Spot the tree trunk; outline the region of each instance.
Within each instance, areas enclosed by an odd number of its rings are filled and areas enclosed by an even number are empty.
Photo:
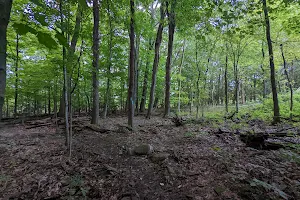
[[[274,60],[273,50],[271,38],[270,25],[268,13],[268,10],[266,0],[263,0],[263,8],[265,17],[266,29],[266,35],[268,46],[269,53],[270,71],[270,75],[272,91],[273,99],[273,110],[274,114],[273,119],[273,123],[275,124],[279,122],[280,122],[280,113],[278,99],[276,85],[275,71]]]
[[[4,103],[5,94],[6,82],[6,58],[7,52],[6,54],[7,48],[7,28],[10,18],[11,9],[12,5],[12,0],[0,0],[0,49],[0,122],[2,118],[2,110]]]
[[[175,20],[175,12],[176,0],[173,0],[171,5],[170,12],[169,11],[169,3],[167,0],[166,5],[166,10],[168,18],[168,22],[169,30],[168,29],[169,34],[168,49],[168,53],[166,62],[166,66],[165,85],[165,106],[164,117],[168,117],[170,113],[170,95],[171,75],[171,65],[173,50],[173,44],[175,28],[176,25]]]
[[[68,50],[67,62],[67,66],[69,66],[73,67],[74,59],[74,55],[76,47],[76,46],[79,36],[81,24],[82,13],[80,5],[78,4],[77,12],[76,16],[76,20],[73,34],[70,47]],[[65,92],[63,88],[61,99],[60,97],[60,106],[58,114],[58,116],[63,117],[65,114],[65,98],[64,94]],[[69,79],[68,87],[72,86],[71,85],[71,80],[70,81]],[[67,67],[67,75],[69,71],[69,69],[70,67]],[[71,76],[70,75],[70,80],[71,78]]]
[[[17,115],[18,99],[18,84],[19,80],[18,77],[18,73],[19,57],[19,36],[17,33],[16,40],[16,54],[15,71],[15,97],[14,101],[15,99],[14,106],[14,117],[15,119]]]
[[[287,65],[284,55],[283,46],[281,43],[280,47],[283,61],[284,65],[284,72],[288,82],[288,84],[290,91],[290,120],[292,120],[293,116],[293,89],[292,85],[287,69]]]
[[[225,110],[227,114],[228,112],[228,55],[226,52],[225,65],[225,72],[224,76],[225,92]],[[227,43],[226,45],[226,50],[227,48]]]
[[[245,87],[242,81],[241,80],[240,86],[241,96],[241,100],[242,104],[245,104],[246,103],[246,99],[245,95],[246,97],[245,91]]]
[[[99,4],[98,0],[93,0],[93,16],[94,20],[93,35],[93,48],[92,46],[93,52],[93,68],[92,72],[93,86],[93,98],[92,119],[91,123],[94,124],[98,124],[99,122],[99,82],[98,78],[99,74]]]
[[[262,40],[262,49],[261,47],[262,57],[261,66],[260,66],[262,71],[263,79],[263,98],[266,98],[267,93],[266,82],[265,73],[264,64],[265,56],[264,47],[264,43]]]
[[[48,90],[48,113],[50,116],[51,110],[51,87],[49,87]]]
[[[156,83],[156,77],[159,61],[160,56],[159,49],[161,44],[162,38],[163,27],[163,23],[165,15],[165,11],[164,8],[165,6],[163,2],[160,8],[160,20],[158,28],[157,33],[155,44],[155,53],[153,65],[152,76],[152,80],[150,92],[150,101],[148,106],[148,110],[146,118],[150,118],[154,102],[154,98]]]
[[[199,113],[200,101],[200,80],[201,72],[199,67],[198,58],[198,41],[196,38],[196,63],[198,74],[196,85],[197,89],[197,99],[196,114],[196,119],[200,118],[199,117]]]
[[[181,62],[179,66],[179,75],[178,84],[179,82],[178,87],[178,113],[180,113],[181,103],[181,91],[182,83],[181,78],[182,66],[184,61],[185,47],[185,42],[186,42],[184,38],[184,40],[182,52]]]
[[[210,56],[207,60],[207,65],[204,77],[204,83],[203,90],[205,94],[206,92],[207,78],[208,71],[210,62]],[[208,103],[204,101],[206,101],[206,97],[204,98],[203,98],[202,102],[202,106],[201,110],[202,114],[202,119],[204,116],[204,107],[205,103]]]
[[[107,80],[106,91],[105,102],[103,116],[104,120],[107,116],[108,108],[110,96],[110,80],[111,72],[112,54],[112,44],[113,34],[112,21],[110,11],[110,7],[109,0],[107,0],[107,12],[109,23],[110,32],[109,37],[110,35],[109,42],[109,57],[107,71]]]
[[[66,58],[66,50],[64,46],[63,47],[63,56],[62,60],[63,70],[63,79],[64,83],[63,88],[64,93],[63,95],[65,100],[64,103],[64,111],[65,123],[65,127],[66,137],[65,144],[69,150],[70,139],[69,118],[69,111],[68,90],[68,80],[67,67],[65,62]],[[60,12],[61,24],[62,28],[64,23],[63,18],[62,1],[60,1],[59,8]],[[63,36],[64,35],[64,31],[62,31]],[[35,109],[36,111],[36,108]]]
[[[134,14],[135,10],[134,5],[134,0],[130,0],[130,9],[131,13],[130,18],[131,16],[130,25],[130,36],[129,34],[130,40],[130,55],[129,65],[130,63],[129,70],[129,77],[128,98],[127,97],[128,105],[128,126],[132,128],[133,128],[134,108],[135,94],[134,96],[135,86],[135,43],[134,20]]]
[[[153,45],[151,39],[149,40],[149,44],[147,56],[146,65],[144,74],[144,78],[143,85],[141,101],[140,106],[140,112],[142,112],[142,114],[145,110],[146,99],[148,83],[148,77],[150,61],[150,52],[153,48],[152,47]]]
[[[134,79],[135,85],[134,95],[135,103],[135,108],[138,115],[139,96],[139,91],[138,93],[139,87],[139,67],[140,63],[138,62],[140,62],[139,57],[140,40],[141,36],[139,35],[138,35],[135,41],[136,46],[135,47],[135,59],[134,57],[135,63],[135,81]]]
[[[238,113],[239,111],[239,86],[238,71],[238,61],[236,61],[236,58],[234,53],[233,65],[234,63],[234,68],[235,84],[235,105],[236,109],[235,112]]]

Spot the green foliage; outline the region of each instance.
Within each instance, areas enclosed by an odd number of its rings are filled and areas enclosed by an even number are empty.
[[[271,120],[273,115],[273,103],[272,98],[270,95],[269,97],[265,99],[264,98],[262,103],[253,105],[250,107],[246,108],[245,107],[241,113],[247,112],[251,113],[251,118],[256,118],[264,120]],[[279,104],[281,116],[285,118],[289,118],[290,112],[290,97],[289,93],[284,93],[286,94],[279,94],[278,99],[279,97]],[[293,111],[294,115],[298,113],[300,113],[300,96],[299,92],[294,94],[293,103]]]
[[[84,181],[81,175],[74,175],[76,176],[72,176],[70,181],[69,188],[69,195],[72,196],[79,195],[84,197],[85,200],[87,198],[87,194],[88,190],[85,186]]]

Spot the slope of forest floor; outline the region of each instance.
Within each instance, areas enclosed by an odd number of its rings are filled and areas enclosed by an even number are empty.
[[[276,126],[269,126],[261,122],[238,125],[234,123],[230,125],[201,121],[188,123],[183,126],[176,127],[170,119],[166,119],[156,116],[147,121],[144,116],[136,116],[135,121],[136,127],[133,133],[126,128],[127,117],[113,117],[101,120],[100,127],[94,127],[87,125],[89,121],[88,117],[79,117],[74,119],[74,128],[72,157],[69,161],[64,142],[64,135],[61,130],[57,132],[53,120],[49,118],[42,120],[30,121],[23,124],[4,126],[0,129],[0,199],[92,199],[115,200],[135,200],[142,199],[153,200],[160,199],[164,200],[236,199],[300,199],[300,162],[299,149],[259,150],[249,147],[240,141],[237,129],[242,130],[252,129],[270,130],[283,128]],[[141,144],[148,144],[152,145],[156,154],[161,153],[167,159],[153,160],[147,155],[140,156],[127,154],[127,150]],[[216,134],[220,128],[228,130],[222,133]],[[299,137],[295,136],[293,144],[299,142]],[[39,127],[39,123],[46,124]]]

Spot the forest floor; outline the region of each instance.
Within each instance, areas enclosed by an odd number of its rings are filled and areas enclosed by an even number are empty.
[[[165,119],[160,116],[155,116],[148,120],[143,116],[136,116],[135,121],[135,131],[131,132],[126,128],[127,118],[119,116],[100,120],[100,129],[84,125],[89,123],[88,117],[78,117],[74,119],[74,128],[72,158],[68,160],[68,155],[64,145],[65,139],[62,131],[57,131],[51,118],[29,121],[24,124],[7,125],[0,128],[0,199],[92,199],[115,200],[137,200],[141,199],[154,200],[167,200],[234,199],[300,199],[300,160],[299,149],[259,150],[247,146],[239,139],[239,133],[246,130],[259,130],[263,131],[284,129],[289,125],[272,126],[260,121],[255,121],[251,123],[217,122],[201,120],[197,121],[191,121],[183,126],[176,127],[170,119]],[[162,159],[156,160],[152,159],[151,155],[128,155],[127,150],[141,144],[150,144],[154,149],[154,154],[162,155]],[[293,140],[300,143],[299,136],[294,136]],[[289,127],[290,132],[300,131]],[[228,130],[220,133],[220,128]],[[46,125],[38,127],[40,123]]]

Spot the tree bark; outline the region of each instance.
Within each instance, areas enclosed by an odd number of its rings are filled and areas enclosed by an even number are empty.
[[[262,53],[262,57],[261,68],[263,76],[263,98],[266,98],[267,93],[266,88],[266,83],[265,74],[264,63],[265,55],[264,48],[264,44],[262,40],[262,50],[261,48]]]
[[[134,94],[135,98],[134,97],[135,101],[135,108],[138,115],[139,94],[139,83],[138,85],[139,81],[139,67],[140,63],[139,56],[139,49],[141,36],[139,35],[138,35],[135,41],[135,59],[134,57],[135,63],[135,81],[134,79],[135,85],[135,90]]]
[[[290,119],[292,122],[293,114],[293,89],[292,85],[287,69],[287,65],[284,54],[283,48],[283,44],[280,45],[280,46],[283,62],[284,67],[284,71],[286,78],[288,82],[288,84],[290,91]]]
[[[150,118],[154,103],[154,98],[156,83],[156,77],[159,61],[160,56],[159,49],[161,44],[162,38],[163,27],[163,23],[165,15],[165,6],[163,1],[162,4],[160,8],[160,20],[158,28],[157,33],[155,44],[155,53],[153,65],[152,74],[152,80],[150,92],[150,101],[148,107],[148,111],[146,117],[147,118],[149,119]]]
[[[69,111],[68,91],[68,80],[67,67],[65,62],[66,58],[66,50],[64,46],[62,47],[63,49],[62,51],[63,55],[62,61],[63,69],[63,79],[64,83],[63,88],[64,104],[64,111],[65,123],[65,127],[66,137],[65,144],[69,151],[69,146],[71,138],[70,137]],[[63,14],[62,1],[60,1],[59,8],[60,12],[61,24],[62,28],[64,23],[63,17]],[[62,31],[63,36],[64,35],[64,31]],[[35,102],[35,106],[36,108],[36,104]],[[37,108],[33,109],[36,110],[36,109]]]
[[[153,48],[152,47],[153,45],[151,39],[149,40],[149,44],[147,56],[146,65],[144,75],[143,85],[142,94],[140,105],[140,112],[145,112],[146,97],[147,93],[148,83],[148,77],[150,61],[150,52]]]
[[[196,64],[198,73],[196,85],[197,89],[197,99],[196,114],[196,119],[200,118],[199,117],[199,113],[200,101],[200,83],[201,73],[198,61],[198,41],[196,38]]]
[[[4,103],[5,94],[6,82],[6,60],[7,52],[6,54],[7,48],[7,28],[10,18],[11,9],[12,5],[12,0],[0,0],[0,49],[0,122],[2,118],[2,110]]]
[[[17,115],[18,99],[18,81],[19,83],[18,73],[19,57],[19,36],[17,33],[16,40],[16,54],[15,71],[15,97],[14,101],[15,99],[14,106],[14,117],[15,119]]]
[[[92,46],[93,52],[93,67],[92,71],[93,87],[93,98],[92,119],[91,123],[94,124],[98,124],[99,122],[99,82],[98,78],[99,74],[99,4],[98,0],[93,0],[93,17],[94,21],[93,34],[93,48]]]
[[[175,28],[176,25],[175,20],[175,12],[176,0],[173,0],[171,5],[170,8],[170,12],[169,9],[169,3],[167,0],[166,5],[166,10],[168,18],[168,23],[169,31],[168,29],[169,34],[168,49],[168,53],[166,62],[166,66],[165,85],[165,106],[164,117],[168,117],[170,113],[170,95],[171,75],[171,65],[173,50],[173,44]]]
[[[181,91],[182,83],[181,79],[182,67],[184,62],[185,50],[185,44],[186,40],[184,39],[183,47],[182,50],[182,54],[181,61],[179,67],[179,72],[178,87],[178,114],[180,113],[181,103]]]
[[[133,128],[134,108],[135,103],[134,105],[135,98],[134,100],[135,94],[134,96],[135,86],[135,41],[134,22],[134,14],[135,10],[134,5],[134,0],[130,0],[130,9],[131,13],[130,18],[131,18],[130,23],[130,36],[129,34],[130,40],[130,55],[129,65],[130,63],[129,70],[129,76],[128,99],[127,98],[128,104],[128,126],[132,128]]]
[[[106,91],[105,102],[103,116],[104,120],[107,116],[108,108],[109,104],[110,94],[110,79],[111,73],[112,55],[112,44],[113,34],[112,21],[110,11],[110,7],[109,0],[107,0],[107,12],[109,23],[110,32],[109,37],[109,56],[107,70],[107,78]]]
[[[273,123],[275,124],[279,122],[280,122],[280,113],[278,100],[276,84],[275,72],[274,59],[272,43],[271,37],[270,26],[268,11],[267,4],[266,0],[263,0],[263,8],[265,17],[266,31],[266,35],[268,46],[269,53],[270,71],[270,75],[272,91],[273,101]]]

